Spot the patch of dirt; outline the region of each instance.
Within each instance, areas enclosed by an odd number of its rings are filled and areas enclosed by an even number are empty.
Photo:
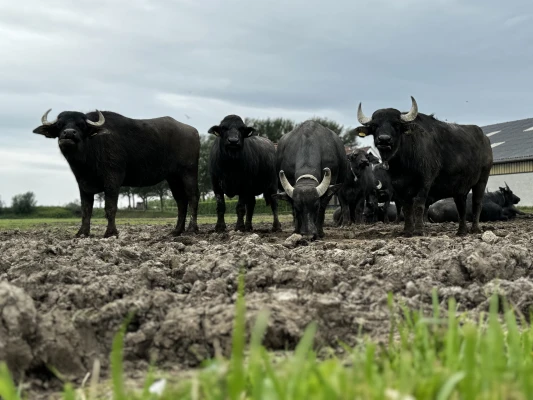
[[[295,236],[287,242],[292,233],[290,224],[283,224],[283,233],[269,233],[269,224],[257,224],[255,233],[213,233],[213,226],[202,226],[199,235],[168,238],[168,226],[122,226],[119,238],[103,239],[103,227],[94,226],[95,237],[76,239],[63,228],[55,227],[25,231],[0,231],[0,360],[6,360],[17,378],[29,379],[37,390],[49,388],[51,375],[45,366],[52,365],[64,376],[79,382],[91,368],[95,358],[99,358],[106,372],[113,338],[130,310],[136,312],[125,339],[126,370],[130,373],[145,369],[154,354],[160,368],[194,368],[213,354],[218,344],[224,354],[229,354],[239,268],[244,266],[248,327],[252,326],[259,311],[266,308],[271,314],[264,345],[271,350],[294,349],[310,321],[318,321],[317,345],[338,348],[339,341],[354,345],[360,330],[374,338],[386,340],[389,329],[388,292],[393,292],[396,300],[416,309],[431,310],[431,290],[436,286],[443,309],[450,297],[455,297],[461,310],[475,314],[488,309],[488,299],[493,292],[503,294],[527,316],[533,301],[533,227],[527,219],[510,222],[483,224],[484,234],[456,238],[457,224],[427,224],[429,236],[421,238],[399,238],[403,226],[392,224],[359,225],[340,229],[327,225],[325,240],[309,242]]]

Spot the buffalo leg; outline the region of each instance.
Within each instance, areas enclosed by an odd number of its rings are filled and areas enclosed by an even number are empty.
[[[215,232],[220,233],[226,231],[226,225],[224,217],[226,210],[224,194],[222,190],[216,182],[212,182],[213,189],[215,196],[216,201],[216,205],[217,221],[215,227]]]
[[[352,222],[352,221],[350,217],[350,207],[348,202],[346,198],[341,191],[337,197],[338,197],[341,208],[341,216],[339,222],[335,225],[340,226],[350,226]]]
[[[252,220],[255,207],[256,203],[256,200],[254,196],[251,196],[246,202],[246,213],[245,232],[249,232],[253,230],[252,224]]]
[[[239,197],[238,202],[236,206],[237,221],[235,229],[237,231],[245,231],[244,217],[246,212],[246,206],[245,199],[240,194]]]
[[[364,222],[364,208],[365,202],[363,197],[362,199],[358,199],[356,200],[355,211],[355,222],[359,224],[360,224]]]
[[[466,201],[467,195],[458,195],[453,197],[454,199],[458,214],[459,220],[459,228],[457,234],[458,236],[462,236],[467,234],[466,215]]]
[[[387,224],[391,221],[389,221],[388,210],[390,206],[390,201],[386,201],[384,204],[384,223]]]
[[[182,234],[185,229],[186,218],[188,205],[188,201],[187,196],[184,189],[183,184],[180,179],[171,178],[168,181],[172,194],[177,204],[178,210],[178,216],[176,226],[170,235],[177,236]]]
[[[271,202],[270,204],[273,215],[273,226],[272,231],[275,232],[281,231],[281,226],[278,215],[278,204],[277,199],[272,197],[272,194],[265,194],[264,196],[266,199],[266,196],[270,195]]]
[[[81,226],[79,230],[76,234],[76,238],[81,236],[84,235],[88,237],[90,234],[90,223],[93,209],[94,199],[94,195],[86,192],[80,189],[81,210],[82,214],[82,222]]]
[[[420,236],[424,236],[424,227],[425,219],[424,221],[425,209],[425,198],[415,197],[413,204],[414,229],[414,235]]]
[[[118,231],[116,227],[115,220],[117,210],[117,206],[119,194],[118,188],[108,189],[104,190],[105,198],[105,214],[108,221],[107,228],[104,235],[104,238],[107,238],[111,236],[118,236]]]
[[[408,237],[412,236],[414,233],[414,227],[415,229],[414,223],[413,200],[408,201],[403,204],[404,220],[404,229],[403,234]]]
[[[188,201],[188,205],[190,205],[190,219],[189,224],[187,230],[189,232],[196,233],[199,231],[197,223],[197,216],[199,199],[200,195],[196,175],[190,175],[186,173],[182,176],[183,187]]]
[[[326,210],[325,208],[321,206],[318,212],[317,224],[316,226],[317,230],[317,234],[319,238],[323,238],[325,236],[323,228],[324,223],[325,219],[325,214]]]
[[[479,223],[482,207],[482,202],[486,186],[488,179],[488,173],[486,173],[486,178],[480,180],[472,189],[472,208],[473,218],[472,222],[471,233],[481,233],[481,229]]]

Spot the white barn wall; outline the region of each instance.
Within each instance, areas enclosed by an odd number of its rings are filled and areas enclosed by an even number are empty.
[[[504,187],[506,181],[513,193],[522,199],[517,206],[533,206],[533,173],[519,173],[515,174],[493,175],[489,177],[487,187],[489,191],[494,191],[499,190],[499,187]]]

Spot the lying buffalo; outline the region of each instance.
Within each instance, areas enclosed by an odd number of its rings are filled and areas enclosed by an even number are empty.
[[[197,211],[199,198],[198,179],[198,167],[200,144],[198,131],[193,127],[179,122],[170,117],[165,117],[150,119],[131,119],[113,112],[99,111],[87,113],[68,111],[60,113],[54,122],[47,121],[49,110],[42,116],[42,125],[32,131],[53,139],[58,138],[59,149],[69,164],[79,186],[82,210],[82,224],[76,236],[90,235],[90,224],[95,194],[105,192],[105,211],[108,222],[104,237],[118,235],[115,220],[120,186],[141,187],[156,185],[166,179],[178,206],[178,220],[172,234],[179,235],[184,231],[188,206],[191,205],[189,231],[197,231]]]
[[[489,140],[478,126],[453,124],[440,121],[430,115],[419,113],[416,100],[412,97],[412,108],[407,114],[391,108],[376,110],[371,117],[366,117],[362,111],[361,102],[358,109],[358,120],[363,126],[355,128],[359,136],[373,135],[374,143],[378,149],[383,160],[388,166],[396,198],[401,202],[405,216],[404,236],[424,235],[424,209],[429,198],[432,202],[453,196],[459,212],[459,223],[458,236],[467,234],[466,215],[466,201],[469,191],[473,190],[472,205],[474,214],[471,233],[480,233],[479,220],[481,209],[481,203],[493,161],[492,148]]]
[[[276,167],[279,172],[279,186],[284,192],[275,196],[289,201],[292,206],[295,226],[294,232],[304,235],[311,235],[315,238],[324,236],[323,226],[326,207],[332,197],[341,187],[346,178],[347,172],[345,149],[343,143],[337,134],[315,121],[308,120],[298,126],[290,132],[281,137],[277,146]],[[345,203],[341,203],[341,207],[346,207]]]
[[[225,210],[224,194],[231,198],[238,195],[236,231],[252,231],[252,219],[256,202],[255,196],[263,194],[266,204],[271,206],[273,214],[273,230],[277,231],[281,229],[280,223],[278,219],[277,200],[271,196],[277,193],[278,181],[275,164],[275,157],[276,151],[273,143],[266,138],[254,135],[255,129],[246,125],[238,115],[228,115],[219,124],[210,128],[208,132],[216,136],[210,155],[210,173],[213,190],[216,197],[217,207],[217,222],[215,228],[216,233],[226,231],[226,226],[224,218]],[[246,222],[243,221],[246,213]]]
[[[498,191],[485,193],[482,202],[482,210],[480,216],[480,221],[484,222],[491,221],[505,221],[522,212],[514,207],[520,200],[507,185],[504,187],[500,187]],[[456,206],[452,199],[445,199],[437,202],[430,206],[429,211],[429,218],[431,222],[439,223],[446,222],[457,222],[459,218]],[[471,203],[472,194],[468,194],[467,199],[466,219],[471,222],[473,218]]]

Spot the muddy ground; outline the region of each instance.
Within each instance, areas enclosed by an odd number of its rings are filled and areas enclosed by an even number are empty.
[[[533,219],[521,219],[510,222],[481,224],[485,234],[455,237],[456,224],[428,224],[429,236],[422,238],[399,238],[402,225],[363,225],[342,229],[327,227],[324,241],[294,244],[286,241],[292,230],[289,223],[282,224],[284,232],[273,234],[268,231],[270,224],[256,224],[254,233],[214,234],[212,226],[202,226],[200,235],[168,238],[171,226],[121,226],[119,238],[103,239],[103,227],[94,226],[92,238],[74,239],[71,231],[62,227],[0,232],[0,359],[7,360],[13,372],[31,382],[34,390],[50,389],[55,381],[45,365],[51,365],[67,377],[78,381],[92,368],[93,360],[98,357],[106,369],[114,335],[130,310],[137,312],[126,336],[126,369],[129,374],[145,370],[152,354],[161,368],[193,368],[214,354],[215,341],[227,355],[230,348],[235,296],[239,266],[245,266],[247,317],[250,325],[260,309],[267,308],[272,312],[264,344],[271,350],[294,349],[309,321],[319,321],[317,346],[337,348],[339,341],[355,345],[359,329],[377,340],[387,337],[390,317],[387,305],[387,292],[394,292],[395,298],[416,309],[431,310],[431,289],[436,286],[443,308],[450,296],[455,296],[461,310],[476,313],[488,309],[488,297],[495,291],[506,294],[519,310],[527,314],[533,298]]]

